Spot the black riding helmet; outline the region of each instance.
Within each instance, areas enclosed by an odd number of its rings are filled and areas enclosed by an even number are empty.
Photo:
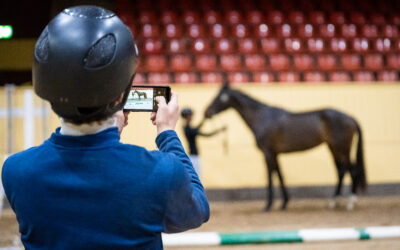
[[[50,102],[54,111],[60,116],[73,122],[80,123],[104,119],[122,108],[126,101],[128,93],[136,71],[138,56],[138,51],[132,34],[128,27],[111,11],[95,6],[78,6],[62,10],[46,27],[40,36],[35,47],[32,73],[34,90],[42,98]],[[122,93],[126,93],[122,103],[116,106],[113,104],[118,100]]]
[[[181,112],[181,116],[184,118],[185,118],[193,114],[193,113],[192,109],[188,108],[184,108]]]

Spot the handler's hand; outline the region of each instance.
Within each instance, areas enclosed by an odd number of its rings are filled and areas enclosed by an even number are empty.
[[[118,131],[120,135],[121,134],[124,127],[128,125],[128,113],[129,115],[130,111],[125,111],[119,110],[121,111],[118,111],[113,115],[116,120],[116,126],[118,127]]]
[[[158,104],[158,111],[156,112],[151,113],[151,117],[150,118],[153,124],[157,126],[157,135],[164,131],[169,130],[174,130],[177,122],[179,118],[179,114],[178,97],[176,93],[172,92],[171,99],[169,103],[167,105],[165,98],[162,96],[158,96],[156,97],[156,101]]]

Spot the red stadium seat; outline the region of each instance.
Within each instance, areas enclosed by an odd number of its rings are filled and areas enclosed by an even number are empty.
[[[361,60],[360,56],[351,54],[346,54],[341,56],[341,60],[342,68],[345,70],[359,70],[361,67]]]
[[[310,23],[315,24],[324,24],[326,21],[324,12],[320,11],[314,11],[309,14],[309,19]]]
[[[369,21],[374,24],[382,25],[386,23],[386,19],[384,15],[380,13],[372,13],[369,18]]]
[[[272,73],[268,72],[254,72],[253,75],[253,81],[257,83],[266,83],[275,82],[274,75]]]
[[[257,10],[251,10],[253,11],[248,11],[246,17],[247,23],[254,24],[260,24],[264,22],[264,16],[262,12]]]
[[[387,67],[388,69],[400,71],[400,54],[391,54],[387,55]]]
[[[344,12],[332,12],[329,17],[330,22],[332,22],[334,24],[343,24],[347,22],[346,17]]]
[[[234,44],[231,39],[223,38],[215,41],[215,51],[218,53],[222,54],[226,54],[233,53],[235,50]]]
[[[318,55],[317,62],[319,70],[328,71],[336,70],[337,68],[337,62],[335,56],[331,54],[321,54],[323,55]]]
[[[304,14],[302,11],[292,11],[290,12],[289,13],[289,23],[296,24],[301,24],[305,23],[305,19]]]
[[[314,35],[314,28],[312,24],[299,24],[297,28],[297,33],[299,37],[304,38],[313,37]]]
[[[169,73],[149,73],[148,76],[148,83],[153,84],[160,84],[171,83],[171,77]]]
[[[350,23],[356,24],[360,25],[358,24],[365,24],[366,22],[365,16],[361,13],[357,12],[351,12],[350,15]]]
[[[175,83],[196,83],[198,82],[196,74],[192,72],[184,72],[182,73],[175,73]]]
[[[221,69],[225,71],[238,71],[242,69],[242,60],[240,55],[234,54],[230,54],[228,55],[221,55],[220,57],[220,61]]]
[[[393,38],[397,38],[399,37],[399,33],[398,28],[396,25],[387,24],[382,27],[382,33],[383,37]]]
[[[383,57],[381,54],[368,54],[364,56],[364,65],[366,69],[371,70],[382,70],[384,66]]]
[[[249,73],[243,72],[229,72],[227,76],[228,76],[229,81],[233,83],[246,83],[250,82],[250,80]]]
[[[299,73],[295,72],[279,72],[278,75],[278,80],[281,82],[298,82],[300,81],[300,77]]]
[[[203,20],[208,24],[212,24],[221,23],[222,19],[219,13],[215,11],[211,10],[204,12]]]
[[[286,24],[278,25],[276,26],[276,30],[278,37],[291,37],[293,32],[292,30],[293,30],[290,24],[284,23]]]
[[[378,37],[378,29],[376,25],[372,24],[366,24],[362,26],[361,31],[361,35],[367,38],[374,38]]]
[[[233,37],[240,38],[248,37],[250,33],[248,26],[244,24],[235,24],[231,26],[231,32],[233,36]]]
[[[156,38],[160,37],[160,33],[159,26],[156,24],[144,24],[142,27],[141,33],[141,37],[146,38]]]
[[[183,30],[181,25],[180,24],[176,24],[170,23],[171,24],[166,24],[164,27],[164,35],[168,38],[181,38],[183,34]]]
[[[119,12],[119,17],[126,25],[131,26],[129,25],[134,24],[134,19],[132,13],[125,13]]]
[[[346,82],[351,81],[351,78],[348,72],[333,72],[329,73],[329,81],[336,82]]]
[[[163,45],[162,40],[158,39],[147,39],[143,41],[141,51],[145,54],[161,54],[163,51]]]
[[[183,38],[179,39],[170,39],[168,40],[166,45],[166,49],[168,53],[185,53],[186,51],[186,44],[185,39],[181,39]]]
[[[341,27],[341,35],[346,38],[352,38],[357,36],[357,28],[355,24],[343,24]]]
[[[203,25],[199,24],[192,24],[188,26],[187,27],[187,36],[191,38],[197,38],[206,37],[206,33],[205,28]]]
[[[192,66],[192,58],[188,55],[172,55],[170,61],[170,67],[171,71],[182,72],[186,72],[191,70]]]
[[[258,47],[257,42],[255,39],[249,38],[244,38],[246,39],[242,39],[238,40],[238,49],[240,53],[244,53],[246,54],[250,53],[254,53],[258,52]]]
[[[269,11],[267,15],[267,19],[268,23],[276,24],[280,24],[284,22],[284,16],[282,12],[280,11]]]
[[[242,16],[240,12],[236,10],[228,10],[225,14],[225,22],[231,24],[238,24],[243,22],[243,20]]]
[[[147,80],[145,75],[140,73],[136,73],[133,81],[133,84],[140,84],[147,83]]]
[[[335,37],[336,33],[336,28],[334,24],[328,23],[330,24],[321,24],[319,27],[319,33],[321,37],[326,38],[330,38]]]
[[[211,51],[211,45],[209,39],[199,38],[192,41],[191,48],[194,53],[200,53],[198,54],[205,53],[210,53]]]
[[[398,26],[400,25],[400,13],[393,13],[390,18],[390,23],[391,23]]]
[[[222,83],[223,81],[223,76],[221,72],[204,72],[200,74],[201,82],[206,83]]]
[[[217,68],[217,56],[213,54],[208,54],[206,55],[197,55],[195,58],[195,65],[198,71],[215,71]]]
[[[396,71],[382,71],[378,72],[378,81],[385,81],[394,82],[399,80],[399,73]]]
[[[299,55],[294,55],[293,59],[294,67],[296,70],[303,71],[313,70],[314,66],[314,61],[312,57],[310,55],[306,54],[303,54]]]
[[[298,38],[288,38],[284,40],[284,43],[286,51],[290,53],[301,52],[303,51],[303,45],[302,40],[301,40]]]
[[[145,66],[147,71],[150,72],[165,72],[167,69],[167,61],[164,55],[150,55],[145,57]]]
[[[278,54],[276,55],[270,55],[270,66],[273,70],[277,71],[284,70],[288,70],[290,65],[289,57],[286,55],[282,54]]]
[[[396,52],[400,52],[400,39],[398,39],[396,40],[394,45],[395,49]]]
[[[320,38],[311,38],[307,40],[307,48],[309,52],[316,53],[320,53],[324,51],[325,49],[325,47],[324,40]]]
[[[330,48],[332,52],[338,53],[342,53],[347,51],[348,49],[346,40],[342,38],[332,38],[330,42]]]
[[[227,37],[228,33],[228,30],[226,26],[221,24],[213,24],[209,26],[210,34],[213,38],[222,38]]]
[[[244,58],[244,63],[247,70],[254,71],[262,71],[266,69],[266,66],[267,64],[265,56],[258,54],[253,54],[249,55],[245,55]]]
[[[304,75],[304,81],[307,82],[322,82],[326,81],[326,78],[324,73],[317,71],[315,72],[305,72]]]
[[[379,38],[375,40],[374,41],[374,48],[376,52],[382,53],[386,53],[391,52],[391,40],[387,38]]]
[[[355,72],[353,73],[354,81],[361,82],[368,82],[375,81],[375,79],[373,73],[374,72],[366,71],[361,71],[359,72]]]
[[[149,24],[153,23],[153,24],[157,22],[156,16],[154,12],[146,11],[140,11],[138,19],[139,23],[144,24]]]
[[[172,11],[163,11],[160,16],[160,19],[163,24],[177,23],[178,21],[177,13]]]
[[[188,25],[193,24],[199,24],[201,21],[200,17],[198,12],[192,11],[184,11],[183,14],[183,22]]]
[[[281,48],[279,40],[274,38],[264,38],[260,40],[261,46],[261,48],[262,52],[267,53],[277,53],[281,52]]]
[[[266,24],[264,23],[263,23],[256,25],[254,28],[254,35],[257,37],[261,38],[270,37],[271,35],[271,31],[270,27]]]
[[[361,53],[368,52],[370,48],[368,39],[364,38],[356,38],[354,39],[353,39],[351,43],[352,43],[352,47],[353,51]]]

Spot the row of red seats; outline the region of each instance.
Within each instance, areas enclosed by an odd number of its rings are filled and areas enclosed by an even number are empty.
[[[197,24],[203,23],[208,24],[224,23],[225,24],[237,24],[241,23],[256,24],[264,23],[273,24],[281,24],[285,23],[296,24],[303,24],[308,23],[317,25],[330,23],[338,25],[348,23],[363,25],[364,24],[377,24],[375,25],[392,24],[399,25],[400,21],[400,14],[396,12],[387,16],[381,13],[374,12],[369,15],[359,12],[351,12],[347,14],[339,11],[328,13],[320,11],[314,11],[307,13],[296,10],[288,13],[276,10],[264,12],[258,10],[246,11],[230,10],[223,13],[221,11],[211,10],[202,13],[198,11],[185,11],[181,12],[173,11],[162,11],[158,13],[155,11],[141,11],[134,15],[132,11],[128,9],[119,11],[119,15],[122,20],[128,23],[146,24],[153,23],[170,24],[170,23]]]
[[[157,38],[161,37],[172,38],[177,38],[185,36],[193,38],[206,37],[218,38],[229,37],[239,38],[252,37],[260,38],[271,37],[285,38],[290,37],[298,37],[302,38],[311,37],[315,37],[330,38],[335,37],[354,38],[358,36],[369,38],[385,37],[386,38],[399,38],[399,26],[390,24],[382,25],[367,24],[359,26],[352,24],[348,24],[336,25],[331,23],[318,25],[306,24],[293,25],[289,24],[269,25],[264,23],[252,25],[239,23],[241,24],[226,25],[218,23],[209,25],[195,24],[186,25],[180,24],[169,24],[163,25],[155,24],[129,25],[133,33],[140,38]]]
[[[217,70],[228,71],[239,71],[245,69],[251,71],[263,71],[267,70],[284,71],[293,70],[304,71],[321,70],[325,71],[348,70],[366,70],[377,71],[387,69],[400,71],[400,54],[391,54],[386,57],[380,54],[367,54],[363,56],[356,54],[346,54],[339,56],[330,54],[314,57],[308,54],[301,54],[291,57],[285,54],[278,54],[266,56],[258,54],[250,54],[242,56],[239,54],[227,54],[218,56],[214,54],[208,54],[198,55],[194,57],[190,54],[179,54],[171,56],[169,60],[163,55],[150,55],[142,58],[138,72],[165,72],[169,71],[176,72],[201,71],[213,71]]]
[[[319,72],[321,71],[298,73],[300,72],[287,71],[289,72],[229,72],[225,74],[218,72],[200,72],[154,73],[142,74],[138,73],[133,82],[137,84],[146,83],[156,84],[176,82],[175,83],[221,83],[225,77],[231,82],[238,83],[256,82],[259,83],[284,82],[297,82],[301,81],[310,82],[322,82],[326,81],[337,82],[345,82],[349,81],[364,82],[380,81],[385,82],[394,82],[399,80],[399,72],[395,71],[380,71],[376,73],[369,71],[363,71],[349,72],[345,71],[329,72]]]
[[[239,39],[230,39],[226,38],[218,39],[210,39],[200,38],[191,40],[182,38],[166,39],[168,40],[148,38],[150,39],[141,39],[137,41],[139,51],[143,54],[163,54],[168,53],[172,54],[189,52],[197,54],[211,53],[224,54],[228,54],[237,52],[245,54],[260,53],[274,54],[275,53],[302,53],[306,52],[313,53],[347,53],[351,52],[356,53],[368,53],[372,52],[381,53],[400,53],[400,39],[395,40],[386,38],[369,39],[363,38],[357,38],[349,40],[342,38],[334,38],[330,39],[314,38],[305,39],[293,38],[280,39],[276,38],[269,38],[255,39],[251,38]]]
[[[116,0],[117,7],[137,7],[141,9],[151,9],[156,6],[162,9],[170,9],[174,8],[187,9],[194,9],[199,8],[206,9],[214,7],[218,7],[220,9],[230,9],[234,8],[249,9],[253,9],[257,7],[260,9],[289,9],[312,10],[319,9],[327,11],[338,9],[347,10],[353,10],[357,8],[363,11],[374,11],[378,10],[385,11],[391,11],[394,7],[398,6],[398,1],[394,0],[382,0],[378,1],[374,0],[339,0],[331,1],[309,0],[306,1],[302,0],[225,0],[205,0],[194,2],[196,1],[176,0],[154,0],[150,2],[149,1],[133,0]]]

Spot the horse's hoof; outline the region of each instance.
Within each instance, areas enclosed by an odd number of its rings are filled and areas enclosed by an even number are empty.
[[[335,209],[337,205],[337,203],[336,199],[331,199],[333,200],[330,200],[328,205],[329,207],[329,209]]]
[[[269,212],[271,208],[272,207],[267,205],[263,210],[263,212]]]
[[[357,196],[355,195],[351,195],[348,202],[346,207],[348,211],[352,211],[354,208],[355,204],[357,201]]]

